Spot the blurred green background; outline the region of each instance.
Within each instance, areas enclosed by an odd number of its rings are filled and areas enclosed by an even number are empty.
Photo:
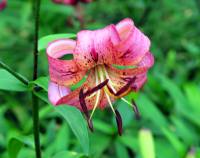
[[[122,137],[118,136],[114,118],[108,109],[102,111],[98,110],[94,116],[94,123],[95,133],[89,133],[90,148],[89,153],[89,157],[94,158],[154,158],[153,154],[157,158],[200,158],[200,44],[200,0],[98,0],[89,4],[81,4],[84,14],[84,29],[95,29],[103,27],[111,23],[117,23],[122,19],[128,17],[132,18],[137,26],[150,38],[152,43],[151,50],[155,57],[155,64],[148,74],[148,81],[142,90],[137,94],[130,94],[127,99],[134,97],[143,118],[138,121],[134,119],[134,115],[132,109],[119,100],[115,105],[119,110],[123,118],[123,122],[124,132]],[[31,1],[25,0],[8,0],[8,6],[4,10],[0,12],[0,60],[7,64],[14,70],[31,80],[31,76],[33,68],[32,59],[34,21]],[[4,90],[0,90],[0,158],[14,157],[23,158],[34,158],[34,152],[32,130],[31,105],[31,96],[29,92],[17,92]],[[82,157],[83,152],[80,143],[76,138],[70,127],[54,109],[52,106],[43,101],[40,101],[40,127],[42,151],[44,158],[58,158]],[[71,6],[54,4],[49,0],[42,0],[40,26],[40,37],[52,34],[63,33],[75,33],[81,29],[81,27],[76,15],[76,9]],[[48,76],[48,66],[45,51],[39,53],[39,76]],[[0,88],[5,83],[0,79]],[[65,151],[70,151],[68,157]],[[1,72],[1,78],[5,77]]]

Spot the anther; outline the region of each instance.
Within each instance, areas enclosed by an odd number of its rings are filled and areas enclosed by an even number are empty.
[[[141,116],[137,106],[134,100],[133,99],[131,100],[133,107],[133,109],[135,113],[135,117],[138,121],[141,117]]]
[[[110,93],[116,96],[119,96],[126,92],[130,87],[132,83],[134,83],[136,79],[136,77],[132,77],[134,78],[130,79],[128,83],[118,91],[116,93],[108,86],[107,85],[109,92],[110,90]]]
[[[87,120],[88,126],[90,129],[92,133],[93,131],[93,124],[91,119],[90,118],[87,107],[85,101],[85,97],[83,91],[83,89],[81,89],[79,95],[79,99],[81,107],[85,115]]]
[[[123,131],[122,126],[122,119],[120,114],[118,110],[115,109],[116,119],[118,129],[118,133],[121,137],[122,133],[122,129]]]
[[[106,80],[99,84],[95,87],[87,91],[84,95],[84,97],[88,96],[101,89],[106,85],[107,85],[107,84],[109,80],[107,78]]]

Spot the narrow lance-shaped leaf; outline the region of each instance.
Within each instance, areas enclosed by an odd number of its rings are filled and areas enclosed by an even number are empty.
[[[78,139],[82,147],[85,154],[88,155],[89,153],[89,140],[87,127],[85,123],[85,121],[80,111],[73,107],[68,106],[64,105],[59,106],[55,107],[56,111],[59,112],[68,123],[72,129],[75,135]]]
[[[23,83],[20,81],[10,73],[7,71],[3,69],[0,69],[0,88],[1,90],[16,91],[24,91],[28,90],[27,86]]]

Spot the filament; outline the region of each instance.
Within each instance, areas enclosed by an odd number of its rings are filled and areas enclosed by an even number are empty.
[[[100,90],[94,94],[96,94],[97,93],[96,100],[94,107],[91,114],[90,119],[91,119],[98,105],[100,98],[101,91]],[[99,80],[97,72],[97,70],[95,70],[96,86],[99,84]]]

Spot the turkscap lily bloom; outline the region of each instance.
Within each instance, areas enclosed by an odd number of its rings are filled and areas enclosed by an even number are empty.
[[[131,103],[126,100],[123,97],[132,91],[137,92],[143,85],[147,79],[147,72],[154,62],[154,58],[150,51],[150,40],[136,27],[131,19],[127,18],[115,25],[111,24],[105,28],[93,31],[86,30],[80,31],[77,35],[77,40],[65,39],[60,39],[49,44],[47,51],[49,66],[50,79],[48,93],[49,99],[53,105],[65,104],[77,107],[79,109],[84,112],[90,129],[92,130],[93,127],[91,119],[96,108],[103,109],[108,106],[111,108],[116,118],[119,133],[121,136],[122,130],[122,122],[120,114],[113,106],[114,101],[119,98],[132,106],[137,116],[138,111],[133,99]],[[76,84],[84,79],[85,77],[86,79],[84,83],[76,89],[72,91],[69,86]],[[69,54],[73,54],[73,59],[69,60],[60,59],[65,55]],[[122,65],[124,69],[117,67]],[[88,110],[92,110],[90,116]]]
[[[93,1],[91,0],[52,0],[53,2],[67,5],[75,5],[79,2],[88,3]]]
[[[0,0],[0,11],[4,9],[5,8],[7,4],[7,0]]]

